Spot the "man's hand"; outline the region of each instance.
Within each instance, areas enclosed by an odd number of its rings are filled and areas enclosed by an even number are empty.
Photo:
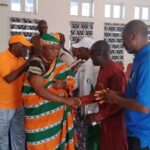
[[[114,103],[112,104],[117,103],[118,99],[118,97],[119,93],[115,91],[111,90],[107,88],[107,89],[100,91],[95,91],[94,97],[95,96],[96,97],[95,100],[99,101],[100,105],[101,104],[105,102],[110,103]]]
[[[66,98],[66,102],[67,100],[66,104],[70,106],[77,107],[81,106],[81,103],[80,98],[74,97],[68,97],[70,98]]]
[[[108,103],[117,104],[118,102],[118,95],[119,97],[118,92],[108,89],[107,89],[105,94],[106,96],[106,102]]]
[[[67,84],[65,80],[56,80],[54,84],[53,85],[54,88],[58,90],[59,89],[67,89]]]
[[[106,90],[103,90],[99,91],[95,91],[94,96],[95,96],[95,100],[99,101],[100,104],[104,103],[106,100]]]
[[[74,97],[68,97],[70,98],[66,98],[66,104],[69,106],[74,106],[74,100],[75,102]]]

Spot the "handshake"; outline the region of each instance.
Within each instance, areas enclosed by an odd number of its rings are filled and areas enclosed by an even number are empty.
[[[99,104],[108,103],[113,104],[117,104],[119,101],[119,97],[124,95],[122,94],[124,93],[120,92],[111,90],[108,88],[100,88],[103,90],[95,91],[94,94],[95,100],[98,101]],[[68,97],[70,98],[66,98],[66,104],[73,107],[80,107],[82,104],[82,98],[78,97]]]
[[[66,99],[66,104],[69,106],[76,107],[74,108],[81,106],[82,102],[81,103],[81,98],[77,97],[69,97],[67,98]]]
[[[123,93],[121,92],[110,90],[109,88],[105,88],[107,89],[104,89],[100,91],[95,91],[94,96],[95,96],[95,100],[96,100],[100,103],[98,104],[106,103],[104,102],[112,104],[117,104],[119,101],[119,97],[123,95]]]

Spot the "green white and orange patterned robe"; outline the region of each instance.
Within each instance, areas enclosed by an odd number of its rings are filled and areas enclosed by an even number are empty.
[[[38,96],[37,96],[27,79],[26,80],[23,86],[23,96],[25,108],[25,116],[26,114],[25,124],[27,136],[27,150],[75,150],[75,145],[77,144],[74,129],[74,117],[71,112],[69,107],[63,104],[59,103],[51,102],[42,98]],[[71,93],[73,89],[75,83],[75,79],[73,73],[68,68],[66,64],[64,64],[61,60],[57,59],[51,64],[49,71],[45,74],[43,76],[45,84],[45,87],[54,94],[66,97],[68,96],[68,92],[64,89],[56,90],[53,87],[53,83],[58,79],[66,80],[68,84],[68,91]],[[39,58],[34,58],[37,59]]]

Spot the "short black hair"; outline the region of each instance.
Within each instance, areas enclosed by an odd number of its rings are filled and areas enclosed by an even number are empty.
[[[47,24],[46,20],[39,20],[38,23],[38,27],[39,25],[45,23],[43,24]]]
[[[146,25],[143,21],[139,20],[133,20],[131,21],[125,25],[125,26],[123,30],[123,34],[124,32],[133,33],[137,33],[142,35],[143,37],[147,37],[148,33],[148,29]]]
[[[96,41],[92,46],[90,50],[90,55],[94,55],[92,54],[96,55],[100,55],[106,57],[108,57],[110,52],[110,47],[108,43],[104,40],[98,40],[100,41]]]

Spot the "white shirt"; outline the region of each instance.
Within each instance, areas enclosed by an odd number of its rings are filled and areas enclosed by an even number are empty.
[[[78,70],[76,74],[76,81],[77,79],[76,85],[75,87],[79,89],[79,93],[78,96],[90,95],[89,94],[91,93],[92,87],[93,86],[94,88],[94,78],[93,80],[94,74],[94,67],[91,59],[89,59],[81,65]]]
[[[89,58],[87,61],[80,66],[77,73],[76,74],[76,81],[77,79],[76,85],[75,87],[79,89],[79,91],[78,96],[82,96],[89,95],[91,93],[92,89],[96,88],[95,87],[95,84],[97,80],[97,78],[99,67],[94,67],[94,66],[91,59]],[[96,103],[92,103],[94,104],[89,104],[82,108],[82,113],[86,114],[84,115],[91,113],[96,113],[98,110],[98,104]]]

